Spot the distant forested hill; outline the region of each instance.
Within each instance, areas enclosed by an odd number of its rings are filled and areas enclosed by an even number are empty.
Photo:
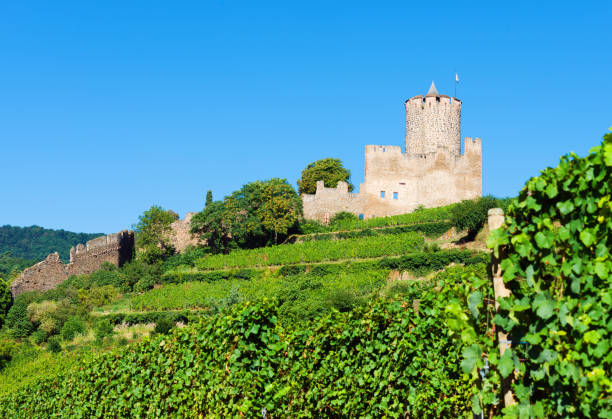
[[[64,262],[69,261],[69,249],[79,243],[84,243],[96,237],[103,235],[102,233],[75,233],[63,230],[58,230],[46,229],[38,226],[20,227],[5,225],[0,228],[0,254],[8,253],[13,257],[39,261],[44,259],[48,254],[57,251]]]

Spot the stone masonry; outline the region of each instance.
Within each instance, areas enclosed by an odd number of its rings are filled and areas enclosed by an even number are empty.
[[[63,264],[57,252],[48,255],[46,259],[24,270],[20,276],[11,285],[11,292],[14,298],[25,291],[46,291],[54,288],[65,280],[71,275],[89,274],[97,271],[104,262],[109,262],[116,266],[121,266],[132,258],[134,251],[134,232],[125,230],[118,233],[102,236],[89,241],[85,245],[80,244],[70,250],[70,260],[69,264]]]
[[[200,244],[197,238],[191,235],[190,230],[191,224],[191,220],[195,212],[188,212],[183,220],[177,220],[171,224],[171,242],[175,248],[177,252],[181,253],[189,246],[196,246]]]
[[[461,155],[460,121],[461,117],[461,101],[456,98],[438,94],[433,82],[426,96],[419,95],[405,101],[406,121],[405,152],[398,146],[365,145],[365,175],[359,193],[349,193],[346,183],[340,181],[336,188],[325,188],[321,182],[317,183],[316,193],[302,195],[305,218],[327,222],[336,212],[347,211],[364,218],[396,215],[409,212],[421,205],[431,207],[446,205],[466,199],[472,199],[482,196],[482,147],[480,138],[465,138],[464,151]]]

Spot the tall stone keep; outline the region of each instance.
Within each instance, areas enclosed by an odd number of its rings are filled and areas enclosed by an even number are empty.
[[[305,218],[327,222],[336,212],[349,211],[362,218],[396,215],[412,211],[420,206],[431,207],[441,206],[467,199],[480,198],[482,191],[482,143],[480,138],[465,138],[463,150],[461,154],[461,111],[462,103],[459,99],[438,93],[433,82],[427,94],[415,96],[405,101],[406,117],[405,152],[400,145],[366,145],[364,182],[360,185],[359,193],[349,193],[346,183],[339,182],[336,188],[325,188],[322,182],[318,183],[316,193],[301,195]]]
[[[436,152],[439,147],[447,149],[453,155],[459,156],[461,148],[461,103],[459,99],[438,93],[433,81],[427,94],[415,96],[405,101],[406,117],[405,150],[407,154],[420,155]]]

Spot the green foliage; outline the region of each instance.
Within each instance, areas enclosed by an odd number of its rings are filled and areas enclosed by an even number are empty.
[[[65,261],[69,260],[69,252],[70,248],[80,243],[84,243],[102,235],[102,233],[92,234],[67,232],[69,231],[46,229],[38,226],[22,227],[16,227],[5,225],[0,227],[0,255],[4,254],[8,252],[12,257],[27,259],[29,264],[26,266],[31,266],[30,260],[39,261],[45,259],[47,255],[55,251],[59,252],[61,259]]]
[[[106,285],[104,286],[94,286],[89,289],[80,289],[78,292],[78,296],[80,304],[85,307],[88,311],[95,307],[100,307],[116,300],[119,296],[119,291],[113,285]]]
[[[106,320],[112,325],[117,325],[124,324],[129,325],[153,323],[157,323],[160,319],[164,318],[168,319],[174,323],[181,322],[186,324],[192,321],[204,313],[195,312],[186,310],[182,311],[176,311],[151,311],[135,313],[114,313],[102,316],[102,319]]]
[[[136,235],[136,246],[140,253],[140,257],[149,264],[154,264],[166,258],[174,253],[170,235],[171,231],[171,224],[178,219],[178,215],[170,210],[164,210],[162,207],[154,205],[140,216],[138,222],[134,227]]]
[[[0,279],[0,330],[4,323],[5,318],[12,304],[12,298],[9,286],[10,285],[1,278]]]
[[[60,338],[57,336],[50,336],[47,342],[47,350],[50,352],[54,353],[58,353],[62,351],[62,347],[61,345]]]
[[[28,305],[38,297],[39,293],[29,292],[18,295],[8,312],[5,319],[5,328],[9,329],[12,336],[16,338],[24,338],[30,335],[36,328],[34,324],[29,319],[27,309]]]
[[[11,256],[10,252],[0,253],[0,277],[4,277],[6,279],[11,272],[20,271],[26,268],[35,264],[37,260],[29,260],[22,258],[15,257]]]
[[[344,167],[340,159],[326,158],[308,164],[301,174],[301,178],[297,180],[299,194],[314,194],[316,191],[316,185],[317,181],[323,181],[326,188],[336,188],[338,181],[343,181],[347,183],[349,192],[355,189],[350,182],[350,171]]]
[[[64,341],[68,341],[72,340],[76,336],[84,333],[86,329],[86,325],[84,321],[79,317],[73,316],[66,321],[63,326],[60,332],[60,336]]]
[[[101,318],[96,324],[94,330],[94,335],[98,341],[102,341],[106,337],[112,336],[114,332],[113,328],[113,324],[106,318]]]
[[[208,190],[206,194],[205,203],[205,207],[206,207],[213,202],[213,197],[212,190]]]
[[[284,179],[275,178],[267,181],[259,181],[248,183],[221,201],[211,203],[201,212],[194,215],[191,224],[191,233],[207,241],[208,246],[214,253],[227,252],[233,248],[255,248],[278,242],[293,230],[297,231],[298,222],[302,215],[302,205],[301,200],[289,183]]]
[[[162,317],[156,322],[154,330],[154,334],[164,334],[164,335],[168,334],[175,325],[174,322],[167,317]]]
[[[391,235],[412,232],[421,232],[427,237],[439,237],[450,229],[453,225],[449,222],[442,221],[440,222],[430,222],[401,226],[373,228],[333,232],[326,232],[304,235],[294,235],[289,237],[285,243],[290,243],[312,241],[331,240],[377,236],[384,235]]]
[[[0,339],[0,371],[4,369],[7,364],[11,361],[15,348],[15,344],[10,340],[4,339]]]
[[[357,220],[358,219],[353,213],[345,211],[342,211],[337,213],[331,218],[330,223],[332,226],[338,224],[338,225],[344,222],[353,222]]]
[[[237,267],[248,267],[293,264],[297,263],[326,261],[355,258],[370,258],[388,255],[399,255],[422,248],[424,242],[423,237],[413,233],[400,234],[381,237],[371,237],[332,241],[309,242],[246,250],[236,250],[226,255],[212,255],[202,258],[195,263],[200,270]]]
[[[498,199],[491,196],[487,196],[472,200],[464,200],[454,205],[451,210],[451,224],[459,231],[468,230],[468,237],[473,239],[487,220],[488,210],[492,208],[500,208],[505,209],[509,203],[509,199]]]
[[[505,226],[492,234],[488,242],[502,259],[501,267],[504,281],[512,295],[500,300],[500,309],[494,320],[496,326],[508,333],[513,345],[500,359],[484,319],[491,314],[491,309],[483,307],[484,298],[490,298],[490,286],[477,287],[465,298],[463,311],[456,307],[459,329],[473,349],[466,350],[463,364],[465,372],[475,375],[484,362],[477,354],[487,354],[492,371],[480,381],[474,400],[474,410],[478,412],[485,409],[499,414],[502,378],[513,376],[512,390],[519,403],[505,410],[505,415],[531,417],[610,417],[612,413],[612,384],[609,373],[612,369],[611,351],[612,261],[610,254],[612,243],[612,134],[607,134],[602,145],[593,149],[587,157],[580,158],[573,154],[562,157],[559,166],[542,171],[540,176],[529,180],[516,200],[509,207]]]
[[[321,224],[315,221],[309,220],[301,225],[300,228],[302,234],[307,234],[327,232],[333,232],[349,230],[367,229],[384,227],[408,225],[424,223],[449,221],[451,217],[451,212],[456,203],[448,206],[416,210],[410,213],[386,217],[379,217],[364,219],[355,219],[351,218],[335,220],[336,221],[327,226]]]
[[[49,337],[48,333],[41,329],[37,329],[32,335],[31,334],[32,340],[35,344],[39,345],[47,341],[48,337]]]
[[[173,416],[258,417],[264,407],[271,416],[298,417],[406,417],[455,417],[469,413],[469,379],[462,377],[459,364],[462,347],[449,338],[443,306],[448,295],[444,292],[424,292],[420,285],[414,288],[408,300],[383,301],[346,313],[335,312],[298,328],[279,325],[276,302],[247,303],[188,327],[174,330],[171,336],[163,335],[106,355],[92,354],[75,368],[25,387],[0,399],[0,417],[66,416],[78,413],[86,417],[100,415],[118,417]],[[419,309],[414,309],[413,298],[420,299]]]

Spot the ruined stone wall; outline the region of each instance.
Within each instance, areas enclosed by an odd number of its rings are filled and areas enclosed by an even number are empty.
[[[419,206],[434,207],[446,205],[466,199],[472,199],[482,196],[482,162],[481,139],[465,138],[465,153],[458,156],[444,148],[439,148],[436,152],[418,155],[403,153],[400,146],[389,146],[367,145],[365,152],[365,180],[360,186],[360,194],[349,193],[347,183],[339,182],[337,188],[325,188],[322,181],[317,183],[317,190],[315,195],[302,194],[305,218],[326,222],[337,212],[346,211],[368,218],[395,215],[411,212]]]
[[[171,241],[177,252],[181,253],[189,246],[196,246],[200,244],[198,239],[190,234],[191,220],[195,212],[188,212],[183,220],[177,220],[171,224]]]
[[[70,261],[67,265],[62,264],[58,252],[51,254],[43,261],[25,270],[11,285],[11,291],[14,298],[25,291],[46,291],[54,288],[71,275],[88,274],[96,272],[105,261],[120,267],[132,258],[134,251],[134,232],[125,231],[96,238],[84,244],[80,244],[70,250]]]
[[[396,215],[412,211],[420,205],[427,207],[434,207],[446,205],[465,199],[473,199],[482,195],[481,139],[466,138],[464,155],[456,155],[445,148],[440,148],[435,152],[424,154],[414,154],[402,153],[399,146],[366,146],[365,167],[365,178],[359,189],[365,200],[363,212],[366,218],[380,216]]]
[[[336,188],[326,188],[323,181],[317,181],[316,194],[303,194],[302,198],[304,215],[306,219],[316,220],[327,224],[332,216],[336,213],[344,211],[350,212],[358,216],[362,213],[363,207],[363,195],[348,192],[348,183],[339,181]]]
[[[440,148],[445,148],[452,154],[459,156],[461,144],[461,101],[455,98],[444,95],[425,97],[419,95],[405,101],[406,117],[405,150],[407,154],[426,154],[435,152]]]

